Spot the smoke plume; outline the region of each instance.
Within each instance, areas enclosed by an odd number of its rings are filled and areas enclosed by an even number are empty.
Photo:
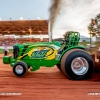
[[[51,28],[53,32],[53,36],[54,38],[58,36],[60,37],[64,35],[63,34],[67,31],[77,31],[81,33],[81,35],[88,36],[89,36],[88,33],[87,27],[91,21],[91,19],[96,17],[96,15],[100,13],[100,0],[52,0],[51,6],[50,9],[50,19],[52,24],[51,25],[52,27]]]
[[[56,20],[57,16],[59,16],[61,8],[62,8],[63,4],[63,0],[51,0],[51,7],[49,8],[50,16],[49,15],[50,23],[50,31],[52,32],[53,27]]]

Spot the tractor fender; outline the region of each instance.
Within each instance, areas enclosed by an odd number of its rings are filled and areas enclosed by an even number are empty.
[[[83,46],[72,46],[74,47],[69,47],[69,48],[63,51],[59,58],[59,60],[60,62],[62,58],[65,53],[70,50],[75,49],[80,49],[85,50],[85,47]]]

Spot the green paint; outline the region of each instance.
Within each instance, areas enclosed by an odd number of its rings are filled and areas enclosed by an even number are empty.
[[[13,68],[13,66],[16,62],[21,61],[25,62],[28,66],[31,66],[31,69],[29,70],[33,71],[37,70],[41,67],[40,66],[52,67],[57,64],[60,64],[61,59],[66,52],[72,49],[79,48],[79,49],[83,49],[86,47],[78,46],[78,45],[80,37],[80,34],[77,32],[70,31],[70,33],[69,31],[67,35],[66,35],[64,44],[60,45],[60,42],[59,41],[51,42],[41,42],[31,43],[15,44],[14,47],[18,49],[16,49],[13,51],[19,50],[17,55],[17,53],[16,52],[14,57],[9,56],[11,57],[3,57],[3,63],[6,64],[10,64]],[[59,53],[60,56],[57,59],[55,58],[51,60],[46,60],[47,56],[46,58],[47,51],[48,53],[49,51],[49,48],[53,50],[56,49],[58,50],[59,47],[59,51],[56,53]],[[32,56],[28,56],[28,52],[29,52],[34,49],[37,49],[36,51],[32,51],[34,52],[30,55]],[[44,47],[48,48],[48,49],[40,50],[38,50],[38,46],[39,47]],[[21,59],[19,59],[17,58],[21,57]]]

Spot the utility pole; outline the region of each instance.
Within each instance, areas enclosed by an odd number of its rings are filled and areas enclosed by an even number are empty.
[[[91,34],[91,30],[90,33],[90,52],[92,55],[92,49],[91,44],[92,46],[92,42],[91,37],[92,39]]]

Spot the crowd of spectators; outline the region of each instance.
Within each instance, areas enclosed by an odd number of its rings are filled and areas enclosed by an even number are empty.
[[[31,42],[38,42],[43,41],[44,42],[48,42],[49,39],[47,38],[43,38],[42,40],[39,38],[33,38],[35,39],[27,38],[17,38],[19,39],[10,38],[10,39],[8,38],[4,39],[0,39],[0,46],[4,46],[2,45],[6,43],[8,46],[12,46],[17,43],[22,44],[20,43]]]

